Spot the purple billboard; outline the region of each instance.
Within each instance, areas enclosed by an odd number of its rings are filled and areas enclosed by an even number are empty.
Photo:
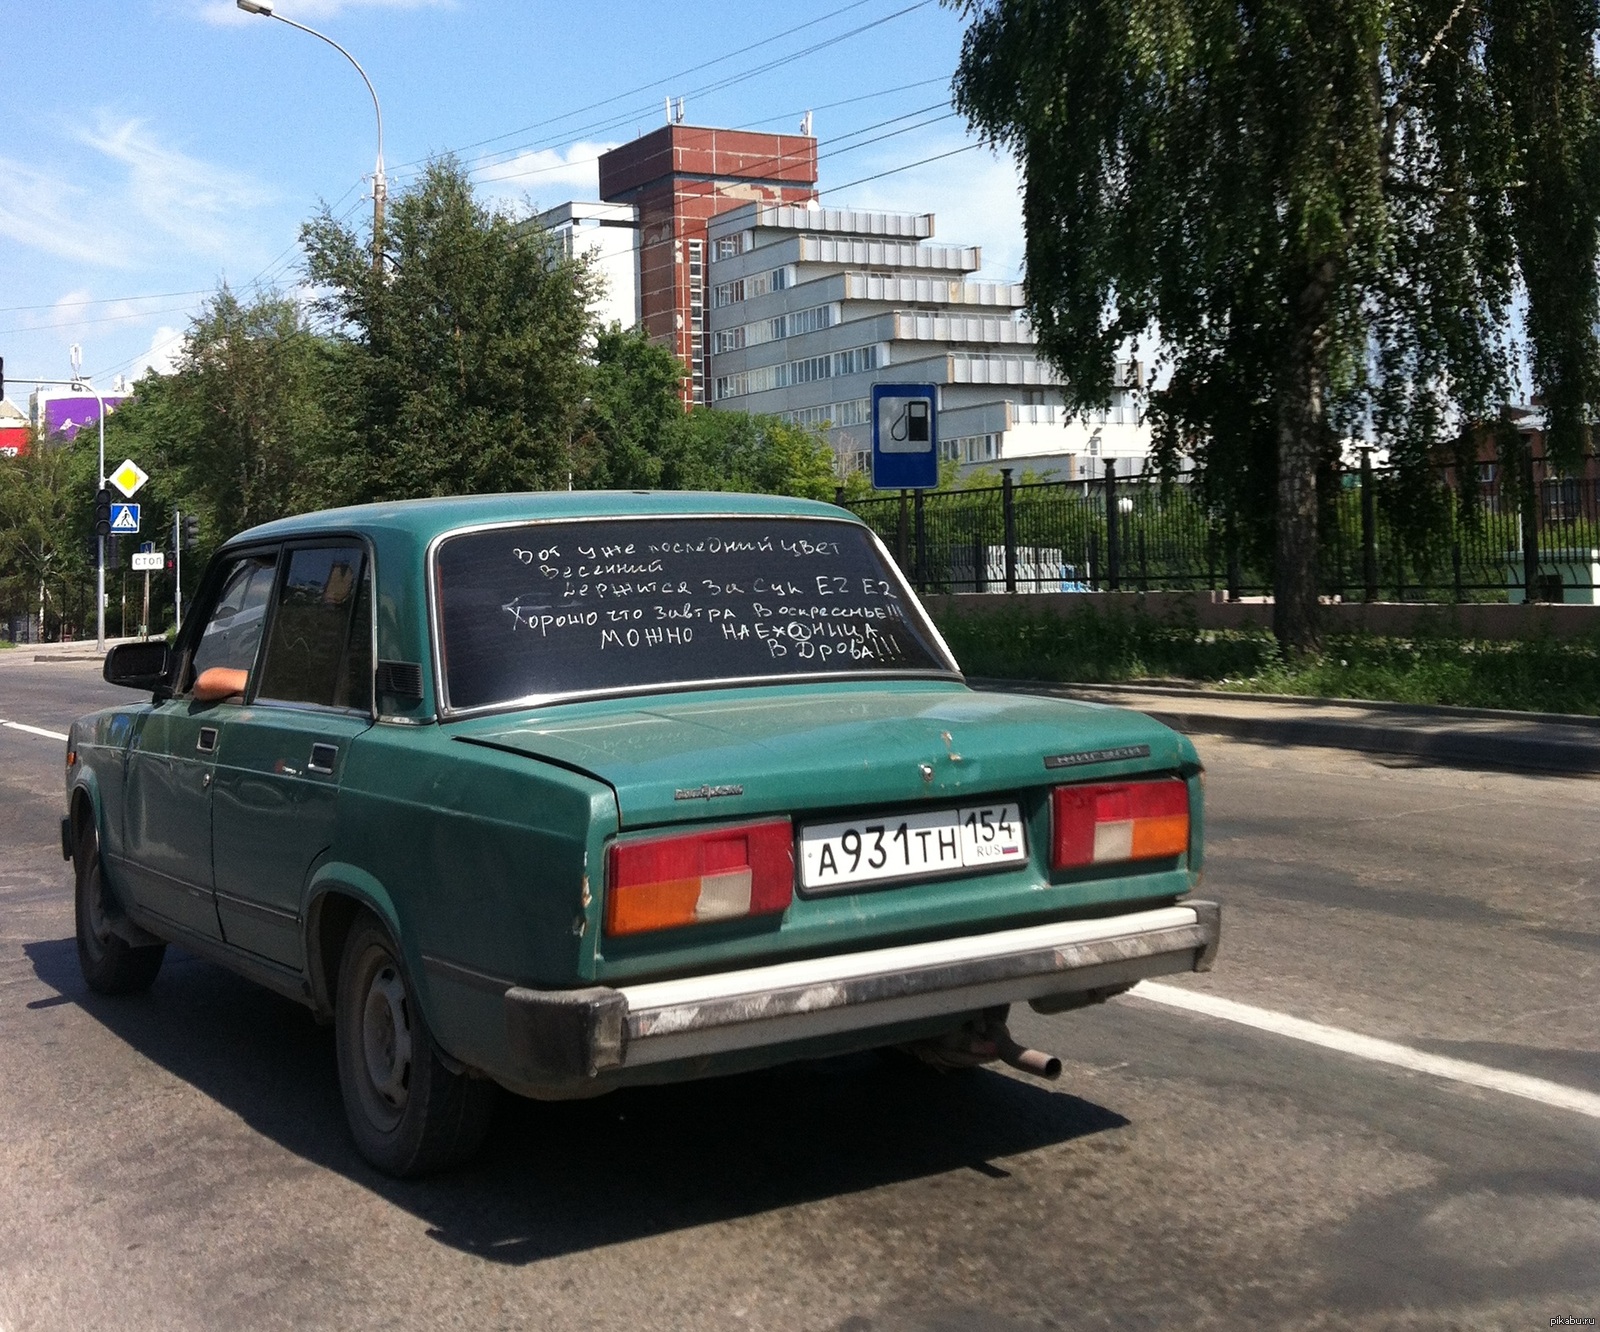
[[[97,424],[100,402],[90,394],[69,392],[47,396],[38,394],[38,404],[41,410],[41,424],[45,435],[61,435],[70,440],[76,437],[77,430]],[[103,395],[108,414],[123,402],[128,395],[109,395]]]

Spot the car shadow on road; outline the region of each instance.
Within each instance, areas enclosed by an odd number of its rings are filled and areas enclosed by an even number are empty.
[[[1129,1125],[1116,1112],[1037,1082],[986,1069],[945,1076],[901,1056],[871,1053],[674,1086],[630,1088],[588,1101],[541,1103],[504,1096],[486,1147],[473,1164],[432,1180],[399,1183],[372,1171],[350,1143],[337,1086],[332,1037],[303,1008],[174,948],[150,994],[123,998],[97,996],[84,987],[71,938],[25,945],[37,975],[142,1055],[209,1096],[263,1135],[318,1166],[342,1173],[420,1218],[440,1243],[502,1263],[524,1263],[962,1169],[998,1176],[1008,1173],[994,1161]]]

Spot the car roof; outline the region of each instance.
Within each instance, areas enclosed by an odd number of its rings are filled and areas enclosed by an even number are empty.
[[[264,523],[235,535],[227,545],[338,532],[388,531],[404,533],[425,543],[437,535],[462,527],[521,521],[667,515],[773,516],[847,518],[857,521],[853,515],[829,503],[780,496],[717,492],[669,491],[590,491],[535,492],[445,497],[385,502],[317,511]]]

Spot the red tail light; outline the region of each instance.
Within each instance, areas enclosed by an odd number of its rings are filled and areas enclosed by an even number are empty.
[[[1182,854],[1188,849],[1189,815],[1187,785],[1182,779],[1173,778],[1150,781],[1063,786],[1052,791],[1052,867],[1062,869],[1097,864],[1168,858]]]
[[[791,904],[794,877],[793,836],[790,820],[784,819],[697,833],[631,840],[612,844],[608,857],[604,929],[607,935],[626,935],[716,920],[780,913]]]

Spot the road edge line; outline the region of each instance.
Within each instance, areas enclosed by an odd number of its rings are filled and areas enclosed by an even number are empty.
[[[69,737],[66,733],[61,733],[22,723],[0,720],[0,727],[16,730],[49,739],[58,740],[64,743],[68,741]]]
[[[1600,1095],[1543,1079],[1418,1050],[1392,1042],[1173,985],[1142,981],[1128,993],[1136,998],[1243,1025],[1373,1061],[1527,1099],[1600,1120]]]

